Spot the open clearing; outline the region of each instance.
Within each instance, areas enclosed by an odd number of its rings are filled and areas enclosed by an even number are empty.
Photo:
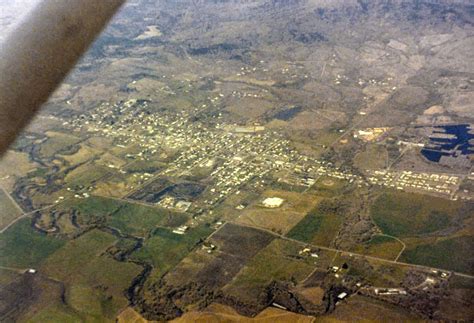
[[[399,237],[430,233],[447,228],[452,224],[460,208],[460,203],[421,194],[389,191],[385,191],[376,199],[371,208],[371,214],[373,219],[383,232],[390,235]]]
[[[314,207],[320,199],[316,196],[312,194],[302,194],[294,192],[274,190],[267,190],[263,195],[259,201],[255,204],[242,211],[236,222],[248,225],[265,228],[281,234],[287,233],[290,229],[304,217],[308,211]],[[259,203],[267,197],[277,197],[283,199],[284,201],[281,207],[275,208],[266,208]]]
[[[223,290],[226,293],[236,296],[240,300],[249,303],[255,302],[264,291],[267,286],[273,281],[279,281],[286,282],[291,281],[300,282],[314,270],[314,259],[310,257],[297,259],[298,252],[303,248],[299,244],[279,239],[276,239],[254,256],[246,265]]]
[[[328,213],[320,209],[316,206],[313,210],[308,213],[299,223],[288,232],[287,236],[290,238],[317,245],[325,246],[329,246],[335,237],[343,220],[342,216],[338,214]]]
[[[141,272],[141,267],[131,263],[118,262],[104,254],[105,250],[115,242],[116,238],[110,234],[96,230],[92,230],[76,239],[70,241],[46,260],[41,269],[50,276],[66,284],[66,299],[71,308],[80,313],[89,319],[99,319],[103,317],[114,319],[120,309],[128,304],[123,292],[128,288],[133,278]]]
[[[11,223],[20,216],[22,212],[6,193],[0,187],[0,230],[3,229]]]
[[[66,242],[64,240],[35,231],[32,227],[30,218],[25,218],[20,220],[10,227],[5,232],[0,234],[0,265],[7,267],[17,267],[21,268],[36,267]]]
[[[410,246],[402,253],[400,260],[405,262],[422,265],[451,270],[473,275],[474,273],[474,257],[472,253],[474,249],[474,242],[471,236],[460,236],[462,237],[448,238],[439,238],[435,241],[431,243],[421,243]]]

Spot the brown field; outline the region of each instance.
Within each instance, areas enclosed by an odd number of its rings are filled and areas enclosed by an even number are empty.
[[[363,151],[356,154],[354,158],[354,163],[356,167],[363,171],[370,169],[371,170],[375,170],[382,169],[386,167],[388,163],[388,152],[384,146],[372,144],[368,144]]]
[[[4,228],[17,218],[23,213],[18,207],[11,199],[4,190],[0,188],[0,229]]]
[[[46,134],[48,138],[45,142],[41,144],[40,155],[47,158],[52,157],[55,153],[59,151],[75,144],[81,140],[81,139],[77,137],[72,135],[59,132],[51,131],[47,131]]]
[[[117,317],[117,323],[143,323],[152,322],[154,321],[149,321],[144,318],[132,308],[128,306],[125,310],[120,313]]]
[[[393,306],[362,296],[356,295],[337,306],[334,312],[327,316],[319,317],[315,321],[320,322],[349,321],[359,321],[392,322],[408,322],[421,321],[421,320],[407,312],[402,308]]]
[[[308,276],[314,269],[313,258],[307,257],[297,259],[298,253],[302,248],[300,244],[279,239],[276,239],[254,256],[223,290],[227,294],[237,297],[240,300],[250,304],[258,302],[260,297],[264,295],[265,288],[273,281],[287,282],[292,281],[300,282]]]
[[[114,167],[119,168],[124,165],[125,165],[126,162],[120,158],[113,155],[107,152],[103,154],[100,159],[97,160],[97,163],[102,165],[107,166],[113,165]]]
[[[33,170],[37,168],[37,165],[29,160],[28,154],[9,150],[3,156],[0,160],[0,182],[7,191],[11,191],[17,177],[25,176],[28,172]]]
[[[177,323],[198,322],[206,323],[231,322],[248,322],[271,323],[275,322],[292,323],[305,323],[314,322],[315,318],[281,310],[276,308],[268,308],[263,311],[253,318],[246,317],[239,314],[233,309],[228,306],[216,303],[213,303],[205,309],[199,312],[195,311],[189,312],[183,315],[183,316],[172,321]]]
[[[263,193],[261,198],[257,200],[254,204],[243,210],[236,221],[243,224],[265,228],[282,234],[286,233],[295,225],[319,202],[320,198],[312,194],[303,194],[294,192],[275,190],[268,190]],[[268,197],[278,197],[284,199],[282,206],[278,208],[267,208],[261,205],[261,201]]]
[[[97,156],[99,156],[98,155],[100,151],[96,149],[92,148],[87,145],[81,144],[79,150],[75,153],[71,155],[68,155],[60,156],[70,163],[74,165],[75,164],[83,163]]]
[[[403,246],[401,242],[393,238],[378,235],[372,238],[372,240],[367,243],[363,244],[359,244],[354,247],[351,251],[358,253],[386,259],[390,260],[394,260],[403,248]]]
[[[324,129],[328,128],[331,124],[337,121],[342,122],[346,119],[346,115],[342,112],[326,110],[322,111],[315,111],[312,110],[308,111],[303,111],[298,114],[289,122],[289,126],[294,130],[315,130]]]
[[[235,102],[231,102],[227,108],[227,111],[242,117],[251,119],[256,118],[264,114],[269,111],[273,108],[273,104],[268,101],[255,98],[243,98]]]
[[[133,179],[133,177],[127,178],[121,174],[117,174],[104,181],[100,181],[95,185],[96,189],[94,190],[94,194],[101,196],[121,197],[126,195],[130,191],[137,185]]]
[[[243,227],[232,224],[226,224],[218,232],[211,237],[210,242],[216,246],[216,250],[210,254],[203,250],[199,249],[189,254],[171,271],[167,274],[166,279],[171,285],[181,285],[193,281],[198,281],[213,288],[225,285],[251,258],[271,242],[274,238],[270,234],[250,228]]]

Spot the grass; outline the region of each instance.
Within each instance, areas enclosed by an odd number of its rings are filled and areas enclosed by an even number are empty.
[[[335,311],[328,315],[321,318],[321,322],[357,321],[376,322],[415,322],[422,321],[403,308],[388,304],[384,302],[358,295],[355,295],[345,302],[336,307]]]
[[[148,239],[140,250],[132,255],[133,259],[150,263],[155,267],[156,275],[162,275],[173,267],[183,258],[188,254],[199,240],[205,238],[212,232],[211,228],[204,225],[190,229],[185,235],[179,235],[174,233],[170,230],[162,228],[157,228],[154,232],[152,237]]]
[[[450,226],[459,209],[461,204],[435,197],[414,193],[394,192],[386,191],[377,198],[371,207],[371,213],[372,217],[375,222],[385,234],[400,237],[431,233],[444,229]]]
[[[131,282],[141,271],[141,267],[132,263],[124,262],[118,262],[104,254],[104,251],[117,240],[113,235],[97,230],[92,230],[74,240],[70,241],[46,260],[41,270],[50,277],[63,281],[66,285],[66,297],[68,305],[76,312],[87,317],[87,321],[101,321],[105,318],[114,319],[120,309],[126,306],[128,302],[124,296],[124,292],[129,286]]]
[[[310,274],[314,267],[310,258],[302,259],[292,258],[288,257],[298,255],[298,251],[301,250],[301,246],[293,242],[278,239],[273,241],[265,248],[256,254],[238,274],[234,278],[230,284],[225,287],[225,292],[233,294],[250,302],[254,301],[266,286],[273,281],[293,281],[298,282],[302,280]]]
[[[83,321],[83,319],[66,306],[61,304],[53,304],[43,309],[36,313],[26,321],[29,323],[41,322],[48,323],[56,323],[54,322],[71,323],[79,322]]]
[[[42,269],[52,277],[59,280],[66,280],[74,272],[81,269],[84,265],[103,252],[117,240],[113,235],[97,230],[93,230],[88,232],[76,239],[70,241],[64,246],[48,258],[43,265]]]
[[[0,229],[4,228],[17,218],[22,213],[11,200],[4,191],[0,189]]]
[[[35,267],[42,263],[46,258],[64,245],[66,241],[59,239],[59,238],[36,232],[31,226],[31,219],[25,218],[20,220],[9,228],[6,232],[0,234],[0,265],[8,267],[21,267],[19,268]]]
[[[401,243],[395,239],[391,237],[381,235],[377,235],[367,242],[363,244],[359,244],[351,251],[358,253],[372,256],[391,260],[395,259],[403,247]]]
[[[444,239],[440,239],[434,243],[422,244],[409,248],[403,252],[400,260],[406,262],[450,270],[456,271],[469,274],[474,274],[474,258],[471,251],[474,250],[474,242],[472,238],[473,237],[466,236],[460,237]]]
[[[342,217],[338,215],[330,213],[324,213],[316,207],[315,209],[310,212],[294,227],[288,232],[287,236],[290,238],[313,244],[325,246],[329,246],[336,235],[342,222]]]
[[[40,154],[44,157],[52,157],[55,153],[72,145],[80,141],[80,138],[67,134],[56,132],[50,132],[45,133],[48,135],[48,139],[45,142],[41,144]]]
[[[381,145],[373,144],[367,144],[364,150],[358,153],[354,158],[354,163],[356,167],[363,171],[368,169],[372,169],[376,170],[385,168],[387,166],[388,158],[388,153],[385,147]]]
[[[14,270],[0,269],[0,286],[5,286],[9,284],[18,278],[20,274]]]
[[[126,204],[126,202],[108,198],[102,197],[92,196],[86,199],[74,199],[67,201],[59,207],[62,209],[76,209],[79,213],[78,219],[83,223],[88,223],[103,219],[110,215],[120,208],[122,205]]]
[[[71,172],[65,177],[65,181],[66,185],[74,188],[79,187],[88,187],[95,183],[97,180],[105,175],[110,173],[110,169],[103,165],[86,164],[81,166]]]
[[[109,225],[118,229],[124,233],[141,236],[145,236],[149,231],[159,225],[164,225],[174,227],[181,225],[189,219],[185,214],[172,212],[168,210],[131,203],[126,203],[121,206],[112,216],[108,222]]]
[[[310,190],[314,192],[318,195],[325,197],[333,197],[342,194],[348,186],[348,182],[344,180],[326,176],[321,176],[315,183]]]

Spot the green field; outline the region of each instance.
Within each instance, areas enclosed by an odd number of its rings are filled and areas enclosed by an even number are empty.
[[[331,212],[325,212],[321,209],[319,204],[315,209],[311,211],[294,227],[288,232],[287,236],[290,238],[313,244],[325,246],[329,246],[336,235],[342,222],[342,216]]]
[[[342,194],[347,187],[348,189],[348,182],[344,180],[331,177],[327,176],[321,176],[315,183],[310,190],[318,195],[325,197],[333,197]]]
[[[81,139],[71,135],[63,133],[57,132],[47,132],[48,138],[45,142],[41,144],[40,155],[47,158],[52,157],[56,153],[73,145],[81,140]]]
[[[155,272],[154,276],[160,276],[173,267],[183,258],[189,253],[199,240],[207,237],[213,230],[209,227],[204,225],[191,229],[183,235],[175,234],[170,230],[162,228],[157,228],[154,232],[152,237],[148,239],[140,250],[132,255],[133,259],[150,263],[155,267]]]
[[[409,248],[403,252],[400,260],[406,262],[456,271],[469,274],[474,274],[474,257],[472,253],[474,249],[474,241],[472,237],[468,236],[453,238],[445,239],[440,239],[434,243],[422,244]]]
[[[99,179],[110,173],[110,169],[103,165],[84,164],[86,165],[79,166],[79,168],[73,171],[66,176],[65,181],[66,185],[73,188],[84,187],[88,187],[95,183]]]
[[[453,220],[459,212],[461,203],[421,194],[398,192],[391,192],[387,191],[380,195],[371,206],[371,216],[375,222],[385,234],[399,237],[430,233],[447,228],[453,223]]]
[[[351,251],[358,253],[372,256],[392,260],[394,260],[402,249],[403,247],[402,243],[391,237],[380,235],[375,235],[372,239],[365,243],[356,245]]]
[[[113,213],[108,222],[109,225],[120,230],[121,232],[134,235],[144,236],[152,229],[158,225],[176,227],[182,224],[188,220],[188,218],[185,214],[168,211],[169,210],[154,207],[150,207],[133,203],[128,203],[121,205],[119,209]]]
[[[31,323],[35,323],[39,322],[46,323],[57,323],[55,322],[70,323],[81,322],[85,320],[72,310],[66,306],[61,304],[53,304],[39,311],[32,316],[25,322]]]
[[[15,205],[2,189],[0,189],[0,229],[4,228],[22,214],[21,210]]]
[[[65,241],[58,238],[37,232],[31,226],[31,218],[25,218],[20,220],[9,228],[6,232],[0,234],[0,265],[7,267],[21,267],[19,268],[35,267],[47,258],[51,254],[64,245]]]
[[[123,292],[129,287],[131,282],[142,270],[140,266],[126,262],[117,262],[103,252],[117,240],[113,235],[97,230],[92,230],[76,239],[70,241],[46,260],[40,270],[49,276],[66,283],[66,299],[70,308],[84,317],[86,321],[101,321],[105,318],[113,319],[121,308],[128,304]]]
[[[126,204],[126,202],[108,198],[102,197],[92,196],[86,199],[75,199],[69,200],[60,205],[57,209],[64,210],[68,210],[73,209],[79,211],[78,218],[79,222],[84,224],[105,221],[105,219],[122,206]]]
[[[224,292],[236,296],[245,301],[251,302],[255,302],[255,298],[259,296],[265,287],[273,281],[300,282],[310,274],[314,270],[313,258],[299,259],[295,257],[302,248],[302,246],[296,243],[279,239],[276,239],[266,247],[255,255],[224,289]]]
[[[52,277],[59,280],[65,280],[74,272],[83,268],[85,264],[91,261],[102,253],[117,240],[113,235],[97,230],[93,230],[88,232],[76,239],[70,241],[60,249],[58,250],[45,261],[42,267],[42,269]]]

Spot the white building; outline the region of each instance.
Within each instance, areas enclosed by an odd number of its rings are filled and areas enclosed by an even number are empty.
[[[281,206],[283,204],[284,200],[280,198],[276,197],[268,197],[270,198],[266,198],[262,203],[265,207],[270,208],[277,208]]]

